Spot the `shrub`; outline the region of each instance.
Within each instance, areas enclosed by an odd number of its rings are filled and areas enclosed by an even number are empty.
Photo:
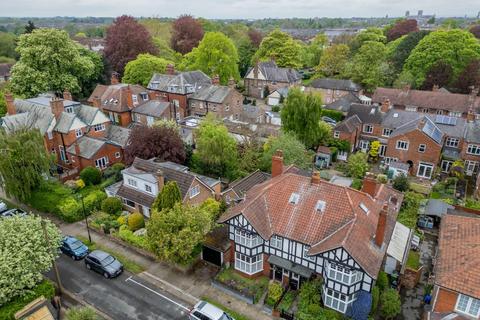
[[[347,161],[347,165],[348,171],[349,176],[360,179],[362,179],[365,175],[369,168],[369,165],[367,161],[368,157],[365,153],[361,152],[357,152],[357,153],[350,155]]]
[[[112,215],[116,215],[121,212],[122,208],[122,204],[121,200],[115,197],[108,197],[102,201],[101,208],[101,210],[107,213]]]
[[[120,225],[117,220],[112,216],[106,213],[101,211],[96,211],[92,216],[93,223],[92,224],[98,228],[100,228],[103,224],[103,228],[106,233],[109,233],[110,229],[117,229]]]
[[[378,275],[377,282],[376,284],[380,290],[380,291],[384,292],[383,291],[388,288],[389,283],[387,274],[383,271],[380,271]]]
[[[381,296],[381,314],[384,318],[388,319],[392,319],[400,313],[401,309],[401,302],[399,294],[395,289],[390,288],[383,292]]]
[[[79,179],[75,181],[76,187],[78,189],[83,189],[85,186],[85,182],[81,179]]]
[[[101,208],[102,201],[107,198],[107,197],[106,193],[100,190],[94,190],[86,195],[83,200],[84,202],[85,208],[87,215],[91,212],[97,210]]]
[[[377,176],[377,180],[378,182],[383,184],[387,183],[388,180],[386,175],[384,174],[378,174]]]
[[[149,248],[146,238],[143,236],[138,236],[133,233],[126,225],[121,225],[123,226],[120,226],[118,234],[119,238],[128,243],[140,248],[148,250]]]
[[[138,212],[135,212],[129,215],[127,220],[128,226],[131,231],[135,231],[145,226],[144,219],[143,215],[142,214]]]
[[[75,307],[70,309],[66,312],[65,319],[68,320],[99,320],[101,319],[96,313],[94,310],[88,307]]]
[[[378,307],[379,300],[380,296],[380,291],[378,287],[379,286],[374,286],[372,290],[372,304],[370,314],[372,316],[376,314]]]
[[[360,190],[362,187],[363,183],[362,179],[354,178],[356,179],[353,179],[351,186],[353,189]]]
[[[342,120],[343,116],[343,113],[339,111],[322,108],[321,110],[321,114],[322,116],[326,116],[331,118],[338,122]]]
[[[312,305],[319,305],[321,298],[320,292],[321,290],[321,283],[322,285],[321,279],[315,279],[304,283],[300,289],[299,296],[299,310],[303,310],[305,313],[312,314],[312,312],[308,311]]]
[[[68,198],[63,199],[59,205],[58,203],[58,209],[60,217],[67,222],[75,222],[81,219],[83,215],[82,209],[82,205],[76,199],[72,197],[68,197]]]
[[[271,110],[273,111],[271,112],[279,112],[280,110],[280,106],[276,105],[277,106],[272,106]]]
[[[402,192],[406,192],[410,187],[410,184],[408,178],[404,173],[397,175],[393,180],[393,188],[397,190]]]
[[[103,177],[106,179],[111,178],[113,177],[115,181],[120,181],[122,178],[121,172],[125,167],[126,166],[122,163],[115,163],[110,167],[106,169],[103,173]]]
[[[100,183],[101,181],[102,175],[100,170],[96,168],[90,166],[83,169],[80,174],[81,179],[85,182],[86,185],[96,185]]]
[[[117,222],[118,222],[120,226],[125,225],[126,225],[127,221],[127,216],[123,215],[121,215],[121,216],[117,218]]]
[[[271,304],[272,302],[272,305],[275,305],[280,299],[283,293],[283,289],[280,283],[275,282],[271,282],[269,285],[268,290],[268,299]]]

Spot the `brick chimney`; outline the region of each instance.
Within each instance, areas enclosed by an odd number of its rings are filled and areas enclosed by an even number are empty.
[[[255,63],[253,70],[254,78],[257,79],[258,79],[259,68],[259,64],[258,59]]]
[[[389,111],[391,107],[391,103],[389,99],[388,98],[384,98],[384,99],[381,105],[381,112],[385,113]]]
[[[384,240],[387,221],[388,211],[388,205],[386,202],[379,214],[375,236],[375,244],[380,248],[381,248]]]
[[[236,84],[235,79],[232,77],[231,77],[228,82],[228,86],[233,89],[234,87],[235,89]]]
[[[272,178],[282,174],[283,172],[283,151],[281,150],[276,150],[276,151],[272,157],[272,163],[271,174]]]
[[[363,181],[362,186],[362,192],[364,192],[368,194],[374,198],[376,196],[376,192],[378,183],[374,174],[370,173],[367,173]]]
[[[402,89],[403,92],[408,93],[410,91],[411,87],[411,85],[409,84],[405,84]]]
[[[79,158],[81,153],[79,144],[78,139],[77,139],[74,144],[75,150],[75,155]]]
[[[175,73],[175,68],[173,64],[168,64],[166,67],[166,74],[170,75],[174,75]]]
[[[124,88],[125,92],[127,102],[127,106],[131,109],[135,106],[134,105],[132,94],[132,91],[130,87],[130,85],[128,85],[125,89]]]
[[[159,169],[158,171],[157,169],[156,176],[158,188],[158,192],[161,192],[162,188],[163,190],[164,182],[164,176],[163,172]]]
[[[64,110],[64,100],[60,98],[55,97],[50,100],[50,104],[51,110],[57,121],[58,121],[60,117]]]
[[[94,107],[101,108],[101,101],[100,97],[96,96],[91,100],[93,100],[92,103]]]
[[[114,85],[119,84],[119,73],[117,72],[112,72],[111,77],[111,84]]]
[[[66,89],[63,93],[63,98],[64,100],[68,100],[73,101],[73,99],[71,93],[67,90]]]
[[[439,86],[436,84],[434,84],[432,88],[432,92],[438,92],[439,90]]]
[[[16,110],[14,102],[14,98],[12,94],[13,93],[7,92],[4,95],[6,103],[7,110],[7,114],[10,115],[14,115],[16,114]]]
[[[212,83],[213,85],[217,85],[217,87],[220,83],[220,79],[218,74],[214,75],[212,79]]]
[[[312,172],[311,181],[312,184],[318,184],[316,185],[320,184],[320,173],[316,170]]]

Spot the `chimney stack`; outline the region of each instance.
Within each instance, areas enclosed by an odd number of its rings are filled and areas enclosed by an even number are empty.
[[[312,173],[311,179],[311,183],[314,184],[318,184],[316,185],[320,184],[320,173],[317,171],[315,169]]]
[[[276,150],[276,151],[272,157],[272,163],[271,174],[272,178],[273,178],[282,174],[283,172],[283,151],[281,150]]]
[[[164,184],[164,176],[163,172],[159,169],[158,171],[157,169],[156,176],[158,188],[158,192],[160,193],[163,188]]]
[[[217,85],[217,87],[220,83],[220,79],[218,74],[214,75],[212,79],[212,83],[213,85]]]
[[[411,87],[411,85],[409,84],[405,84],[402,89],[402,91],[408,93],[410,91]]]
[[[131,110],[134,106],[134,104],[132,95],[132,91],[130,87],[130,85],[129,85],[123,90],[125,90],[127,105]]]
[[[388,211],[388,204],[384,203],[382,210],[380,211],[376,230],[375,239],[375,244],[380,248],[381,248],[384,240],[387,221]]]
[[[111,84],[114,85],[119,84],[119,73],[117,72],[112,72],[111,79]]]
[[[55,97],[50,100],[51,113],[52,112],[56,120],[58,121],[60,117],[64,110],[64,100],[60,98],[56,97]]]
[[[67,90],[66,89],[63,93],[63,98],[64,100],[68,100],[73,101],[73,99],[71,93]]]
[[[168,64],[166,67],[166,74],[170,75],[174,75],[175,73],[175,68],[173,64]]]
[[[231,76],[228,82],[228,86],[233,89],[235,88],[236,84],[235,79],[232,77]]]
[[[13,93],[7,92],[4,95],[6,103],[7,110],[7,114],[10,115],[15,115],[16,113],[15,105],[14,102],[14,98],[12,94]]]
[[[432,88],[432,92],[438,92],[439,90],[439,86],[436,84],[434,84]]]
[[[384,99],[381,105],[381,112],[385,113],[389,111],[391,107],[391,104],[389,99],[388,98],[384,98]]]
[[[92,103],[94,107],[101,108],[101,101],[100,97],[96,96],[93,99]]]
[[[80,157],[80,148],[79,144],[78,139],[77,139],[74,144],[75,150],[75,155],[78,157]]]
[[[368,194],[375,199],[377,187],[378,183],[374,174],[370,173],[367,173],[363,181],[362,186],[362,192],[364,192]]]

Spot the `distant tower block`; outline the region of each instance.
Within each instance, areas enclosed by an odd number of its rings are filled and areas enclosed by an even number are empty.
[[[480,10],[477,15],[477,19],[480,19]]]
[[[423,10],[418,10],[418,17],[422,17],[423,15]]]
[[[409,17],[410,15],[410,11],[407,10],[405,13],[405,17]]]

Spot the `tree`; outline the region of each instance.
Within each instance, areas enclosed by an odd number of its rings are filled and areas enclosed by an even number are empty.
[[[186,155],[183,142],[176,126],[171,126],[165,123],[162,123],[151,127],[141,126],[136,126],[131,131],[125,151],[125,162],[130,165],[136,157],[138,157],[146,160],[156,157],[163,161],[170,161],[178,163],[184,163]]]
[[[66,320],[99,320],[101,319],[92,308],[86,307],[74,307],[67,310],[65,317]]]
[[[119,214],[122,210],[122,203],[120,199],[115,197],[108,197],[102,201],[101,208],[102,211],[108,213],[106,214],[115,215]]]
[[[321,75],[328,77],[335,77],[343,73],[347,62],[349,58],[350,50],[348,46],[344,44],[337,44],[326,48],[323,52],[321,56],[317,70]]]
[[[290,132],[296,135],[300,141],[302,141],[308,149],[319,145],[325,137],[325,126],[320,126],[322,101],[320,95],[303,93],[300,89],[295,88],[290,91],[281,113],[282,127],[285,132]]]
[[[171,47],[176,51],[182,54],[186,54],[192,51],[193,48],[198,46],[204,35],[203,27],[202,27],[201,23],[190,15],[182,15],[174,21],[173,20],[172,26]]]
[[[480,59],[473,59],[465,68],[459,75],[457,80],[454,86],[457,91],[461,93],[467,94],[471,92],[472,87],[476,88],[480,88]]]
[[[239,68],[240,76],[243,77],[245,76],[247,72],[250,67],[252,58],[255,53],[255,48],[251,41],[249,40],[243,40],[238,47],[239,63]]]
[[[60,232],[54,224],[48,220],[43,220],[39,217],[29,215],[25,217],[13,217],[6,219],[0,219],[0,248],[0,286],[0,305],[4,304],[13,298],[27,293],[39,283],[43,280],[43,274],[51,269],[53,259],[57,257],[61,239],[62,237]],[[49,246],[47,244],[42,227],[42,222],[45,226],[49,240]]]
[[[371,27],[357,34],[353,40],[350,44],[350,46],[351,52],[355,54],[358,50],[360,48],[367,42],[379,42],[385,44],[386,42],[386,37],[384,34],[382,29],[374,27]]]
[[[367,156],[365,153],[361,152],[357,152],[357,153],[350,155],[347,162],[347,171],[349,176],[359,179],[362,179],[365,175],[369,168],[369,165],[367,161]]]
[[[403,192],[405,192],[410,189],[409,188],[410,184],[407,175],[406,175],[402,173],[402,174],[397,175],[393,180],[393,185],[392,183],[393,188],[397,190]]]
[[[103,56],[98,53],[88,49],[81,47],[79,47],[80,56],[88,59],[93,62],[94,67],[92,74],[79,74],[78,78],[80,89],[78,96],[82,98],[86,98],[89,97],[97,85],[97,84],[106,82],[104,71],[104,67],[105,63]]]
[[[409,72],[408,71],[404,71],[398,75],[398,78],[394,81],[393,86],[395,88],[402,89],[407,87],[414,88],[415,86],[415,79],[413,75]]]
[[[16,49],[20,56],[19,61],[12,67],[11,86],[12,91],[16,94],[29,97],[49,91],[61,93],[65,90],[75,93],[80,92],[81,81],[94,76],[95,66],[91,59],[80,54],[80,47],[71,40],[66,32],[61,30],[44,28],[35,30],[30,34],[24,34],[19,37],[18,45]]]
[[[135,84],[139,84],[146,87],[154,73],[165,73],[166,68],[168,64],[173,64],[173,62],[165,60],[165,59],[148,54],[140,54],[136,59],[131,61],[127,63],[122,81],[124,83]]]
[[[468,30],[478,39],[480,39],[480,24],[478,24],[473,26]]]
[[[373,141],[370,145],[369,156],[375,161],[378,159],[380,146],[381,146],[380,142],[376,140],[377,141]]]
[[[390,288],[382,293],[381,298],[381,315],[386,319],[394,319],[401,311],[401,302],[399,294],[394,288]]]
[[[102,174],[100,170],[97,168],[90,166],[89,166],[85,168],[80,172],[80,178],[84,181],[85,185],[96,185],[100,183],[102,178]]]
[[[422,85],[422,90],[432,90],[434,86],[443,87],[449,85],[453,77],[453,70],[451,66],[442,60],[435,62],[428,71],[424,82]]]
[[[419,30],[418,27],[417,20],[413,19],[405,19],[407,20],[402,20],[397,22],[392,28],[388,30],[387,35],[387,41],[389,42],[397,39],[404,35],[406,35],[412,32],[415,32]]]
[[[127,221],[128,228],[132,231],[135,231],[144,227],[145,226],[144,217],[140,212],[133,212],[128,216]]]
[[[192,255],[197,247],[201,244],[205,236],[212,228],[214,223],[210,212],[200,206],[184,206],[180,203],[176,203],[172,209],[167,209],[160,212],[153,212],[147,224],[147,240],[154,253],[161,258],[175,263],[186,264],[194,257]]]
[[[289,35],[277,29],[276,29],[264,37],[257,51],[252,60],[252,64],[259,60],[266,61],[273,59],[279,67],[299,68],[302,66],[301,55],[301,46]]]
[[[227,128],[221,123],[209,115],[205,119],[201,124],[196,134],[196,151],[193,156],[197,159],[196,165],[200,171],[213,176],[227,177],[232,179],[236,177],[238,164],[237,147],[235,139],[229,135]]]
[[[480,58],[480,42],[470,32],[457,29],[452,30],[439,30],[431,33],[424,37],[412,51],[405,63],[404,70],[409,71],[416,79],[417,86],[422,85],[425,80],[428,70],[436,63],[441,60],[451,66],[455,78],[466,66],[470,61],[476,58]]]
[[[378,274],[376,285],[380,290],[382,292],[388,289],[389,283],[388,276],[385,271],[380,271]]]
[[[160,192],[157,196],[152,206],[152,209],[158,212],[162,211],[164,209],[169,209],[173,208],[176,203],[182,202],[181,192],[176,181],[170,181],[165,184]]]
[[[328,44],[328,37],[323,33],[318,33],[312,41],[304,48],[306,55],[304,63],[307,67],[315,67],[319,65],[322,54],[324,50]]]
[[[25,33],[29,34],[33,32],[37,28],[31,20],[28,20],[27,25],[25,27]]]
[[[14,34],[4,32],[0,32],[0,57],[3,57],[15,59],[17,58],[17,54],[15,50],[16,46],[16,38]]]
[[[113,71],[123,74],[126,64],[130,61],[135,59],[139,54],[144,53],[157,54],[157,49],[152,42],[152,38],[144,26],[140,24],[131,16],[123,15],[124,16],[117,17],[108,28],[106,34],[106,43],[104,53],[107,60]]]
[[[256,29],[252,28],[250,28],[247,33],[250,40],[252,44],[255,48],[258,48],[262,42],[263,36],[262,32]]]
[[[230,78],[239,79],[238,63],[239,59],[237,49],[231,40],[221,32],[207,32],[199,45],[186,55],[181,67],[191,70],[200,70],[211,76],[219,75],[221,84],[227,84]]]
[[[288,133],[282,133],[277,137],[270,136],[263,146],[263,155],[261,161],[261,167],[263,171],[271,171],[272,156],[276,150],[283,150],[283,163],[287,166],[293,164],[303,169],[312,168],[314,153],[307,151],[302,142],[298,140],[294,134]]]
[[[409,33],[410,34],[406,35],[393,52],[389,57],[389,59],[392,63],[397,73],[401,71],[406,60],[409,56],[412,51],[416,46],[424,37],[430,33],[430,31],[422,30],[421,31]]]
[[[42,136],[38,130],[25,128],[15,131],[7,130],[0,130],[0,185],[3,185],[7,196],[12,196],[21,201],[25,201],[30,197],[31,193],[44,180],[44,176],[50,171],[51,159],[45,149]]]

